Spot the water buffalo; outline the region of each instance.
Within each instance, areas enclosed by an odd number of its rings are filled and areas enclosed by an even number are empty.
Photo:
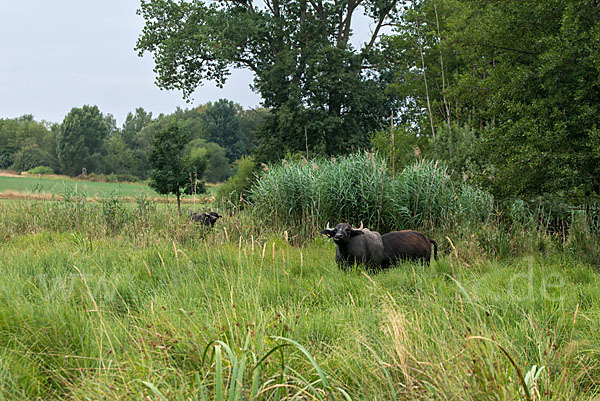
[[[212,211],[207,213],[206,212],[202,213],[197,213],[190,211],[190,217],[193,221],[203,223],[201,224],[208,225],[212,228],[219,218],[223,217],[217,213]]]
[[[354,228],[345,223],[339,223],[334,228],[330,228],[327,222],[327,228],[320,233],[331,238],[337,246],[336,253],[336,261],[339,267],[345,270],[356,263],[360,263],[372,268],[379,268],[384,258],[384,249],[381,235],[377,232],[364,228],[362,222],[359,228]]]
[[[434,249],[434,257],[437,261],[437,242],[431,239],[426,237],[423,233],[410,230],[404,230],[402,231],[396,231],[385,234],[381,236],[384,250],[384,256],[382,262],[382,267],[386,268],[398,261],[405,260],[414,260],[429,264],[431,256],[431,246],[433,243]]]

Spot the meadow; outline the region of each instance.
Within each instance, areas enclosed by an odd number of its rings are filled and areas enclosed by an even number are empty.
[[[126,200],[132,200],[137,197],[145,197],[157,200],[175,197],[171,195],[167,197],[159,194],[146,184],[142,183],[114,182],[97,182],[72,178],[65,176],[23,176],[0,174],[0,199],[48,199],[84,196],[91,199],[112,198],[118,198]],[[212,196],[214,185],[207,185],[208,196]],[[192,196],[184,196],[183,202],[193,202]],[[197,200],[206,197],[203,195],[198,195]]]
[[[597,400],[600,389],[600,285],[597,266],[590,263],[588,242],[574,234],[562,242],[543,232],[519,230],[501,232],[489,224],[477,231],[429,232],[443,246],[440,260],[428,266],[406,263],[379,273],[367,273],[359,267],[348,273],[338,269],[334,262],[335,245],[314,233],[302,239],[292,231],[267,225],[249,211],[225,217],[212,232],[177,215],[171,206],[158,208],[153,201],[141,198],[128,204],[115,200],[93,203],[72,199],[57,201],[13,201],[0,204],[0,390],[0,399],[87,400],[292,400]]]

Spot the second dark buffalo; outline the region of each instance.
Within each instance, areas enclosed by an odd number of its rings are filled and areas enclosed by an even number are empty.
[[[212,212],[205,213],[207,212],[201,213],[190,212],[190,217],[193,221],[202,223],[203,224],[211,227],[211,229],[214,225],[222,216],[220,215],[216,212],[210,211]]]
[[[437,261],[437,242],[425,236],[423,233],[410,230],[405,230],[401,231],[396,231],[385,234],[381,236],[384,250],[384,255],[381,266],[386,268],[400,261],[407,260],[419,261],[426,264],[430,264],[431,254],[431,246],[434,245],[434,257]]]
[[[334,228],[330,228],[328,223],[326,229],[320,233],[331,238],[337,246],[336,251],[336,262],[340,268],[346,270],[353,265],[358,263],[363,264],[371,268],[380,268],[384,255],[383,244],[379,233],[363,228],[363,224],[358,228],[354,228],[346,223],[339,223]]]

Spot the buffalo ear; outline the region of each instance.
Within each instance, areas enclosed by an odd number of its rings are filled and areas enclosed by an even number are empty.
[[[320,233],[329,237],[333,237],[335,233],[335,230],[331,229],[330,230],[324,229],[326,230],[322,230]]]
[[[351,238],[352,237],[357,235],[361,235],[365,233],[361,230],[356,229],[352,229],[350,233]]]

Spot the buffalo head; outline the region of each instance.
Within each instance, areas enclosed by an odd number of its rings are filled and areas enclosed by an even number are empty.
[[[347,244],[353,236],[364,234],[363,230],[363,226],[362,221],[359,228],[352,228],[349,224],[345,223],[341,223],[337,224],[334,228],[329,227],[329,223],[327,223],[326,229],[322,230],[320,233],[329,237],[333,239],[336,244]]]

